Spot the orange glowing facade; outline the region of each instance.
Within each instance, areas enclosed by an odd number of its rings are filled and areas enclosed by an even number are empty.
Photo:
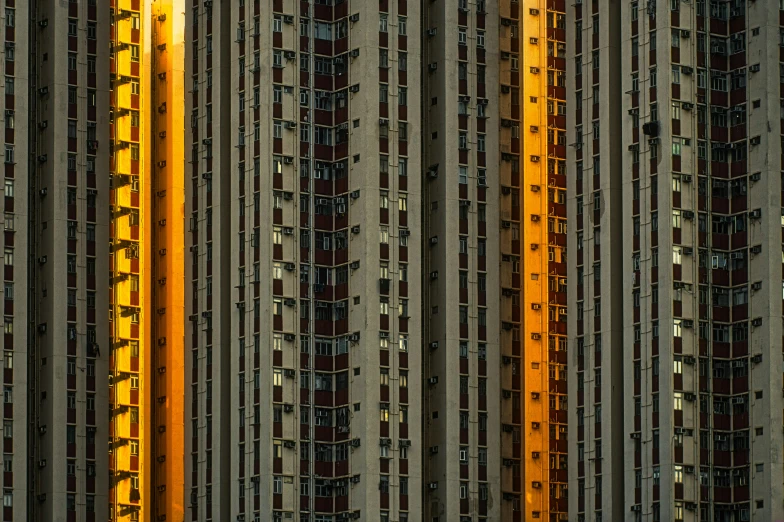
[[[110,367],[110,469],[113,477],[109,499],[112,520],[176,520],[182,518],[183,362],[183,142],[182,138],[183,60],[183,11],[176,1],[112,0],[112,10],[110,71],[112,75],[111,154],[111,306],[110,312],[112,343]]]
[[[522,440],[522,471],[525,520],[537,513],[551,521],[567,519],[567,393],[566,236],[566,95],[565,2],[561,0],[530,0],[523,3],[518,23],[521,87],[519,91],[520,123],[520,184],[515,188],[520,204],[519,225],[522,239],[521,278],[522,383],[522,417],[525,423]]]

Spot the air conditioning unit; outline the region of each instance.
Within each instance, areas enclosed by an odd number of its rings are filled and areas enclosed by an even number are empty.
[[[439,447],[437,446],[431,446],[429,449],[429,453],[432,455],[434,455],[438,453]]]
[[[762,286],[762,283],[758,281],[753,283],[752,282],[751,288],[752,286],[752,290],[759,291],[757,290],[761,290]]]
[[[429,242],[432,247],[438,243],[438,237],[436,236],[434,236],[429,239]]]
[[[690,38],[690,31],[686,29],[682,29],[680,33],[681,38]]]
[[[429,343],[429,348],[432,350],[438,349],[439,343],[438,341],[434,341]]]
[[[49,92],[48,86],[43,86],[38,89],[39,95],[43,96],[48,94]]]
[[[357,448],[361,446],[361,442],[359,438],[355,438],[350,441],[351,448],[352,447]]]
[[[755,73],[760,72],[761,68],[760,64],[753,64],[749,66],[749,71],[753,73]]]
[[[431,490],[436,490],[438,487],[438,482],[431,482],[428,484],[428,488]]]
[[[541,338],[541,334],[537,333],[532,333],[531,335],[531,339],[534,340],[540,340]]]
[[[538,422],[532,422],[531,424],[531,428],[534,430],[536,430],[540,429],[540,423]]]
[[[428,378],[428,384],[431,385],[436,385],[438,382],[438,378],[437,376],[433,376],[433,377]]]
[[[285,377],[290,378],[295,378],[296,374],[296,370],[292,369],[284,369],[284,371],[283,372]]]
[[[536,451],[533,451],[531,455],[532,457],[532,459],[539,459],[540,457],[540,452]]]
[[[541,482],[537,481],[533,481],[532,484],[532,488],[535,489],[541,489],[542,485]]]
[[[762,361],[762,354],[754,354],[751,359],[752,363],[757,364],[761,363]]]
[[[350,267],[352,270],[356,270],[359,269],[360,265],[360,262],[358,261],[353,261],[352,263],[351,261]]]
[[[658,136],[659,132],[659,121],[651,121],[643,124],[643,134],[650,136]]]
[[[687,401],[691,402],[695,400],[695,398],[696,398],[694,393],[685,393],[684,395],[684,399]]]
[[[762,217],[762,213],[761,209],[757,209],[750,211],[748,215],[750,219],[759,219]]]
[[[354,84],[349,87],[349,91],[352,93],[356,93],[359,92],[359,84]]]
[[[438,66],[437,62],[433,62],[428,65],[428,68],[430,72],[434,72],[437,70]]]
[[[540,160],[540,156],[536,155],[532,155],[530,158],[531,162],[538,163]]]
[[[356,58],[359,57],[360,53],[359,47],[355,49],[352,49],[349,54],[352,58]]]
[[[755,182],[760,180],[761,178],[761,173],[759,172],[755,172],[757,173],[752,173],[750,176],[750,180]]]
[[[282,443],[285,448],[292,449],[296,448],[296,442],[291,440],[286,440]]]
[[[752,319],[751,324],[756,327],[762,326],[762,318],[760,317],[758,318],[756,318]]]
[[[350,22],[354,23],[358,22],[360,18],[360,14],[359,13],[355,13],[349,16],[349,18]]]

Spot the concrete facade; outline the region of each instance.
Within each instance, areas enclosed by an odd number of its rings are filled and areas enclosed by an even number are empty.
[[[108,365],[111,354],[106,316],[109,306],[109,292],[106,283],[110,214],[103,210],[109,206],[109,112],[98,108],[109,106],[109,10],[98,10],[94,3],[31,2],[17,5],[16,41],[28,40],[16,48],[21,74],[30,74],[14,95],[26,101],[18,106],[20,123],[29,114],[29,132],[13,137],[30,145],[25,155],[18,155],[19,178],[29,182],[29,220],[17,220],[20,230],[15,234],[23,242],[25,229],[29,239],[28,308],[15,308],[15,314],[27,313],[29,324],[27,350],[29,368],[26,394],[21,388],[13,400],[29,401],[14,424],[27,432],[27,445],[13,443],[14,451],[27,447],[29,476],[26,515],[21,497],[15,502],[13,519],[58,520],[96,520],[96,513],[108,513],[107,455]],[[14,380],[15,389],[26,380]],[[23,465],[13,469],[23,474]]]
[[[188,520],[334,520],[421,520],[420,357],[420,231],[420,126],[419,7],[404,2],[379,5],[277,2],[271,6],[248,1],[243,5],[217,4],[188,13],[186,40],[195,42],[186,53],[186,79],[194,84],[185,101],[193,119],[185,142],[192,145],[191,182],[186,184],[186,214],[189,220],[186,304],[192,329],[186,336],[189,348],[186,403],[192,406],[186,438],[186,492],[190,493]]]
[[[596,290],[601,290],[601,311],[594,324],[603,326],[607,315],[623,318],[612,327],[614,345],[591,365],[577,352],[569,381],[577,385],[577,408],[570,418],[579,431],[571,444],[570,479],[570,511],[580,520],[775,520],[781,517],[780,433],[782,376],[778,365],[781,325],[781,182],[780,118],[780,89],[774,72],[780,61],[777,36],[781,15],[778,3],[690,3],[677,1],[658,3],[616,2],[575,5],[569,40],[581,43],[571,55],[582,74],[569,73],[583,110],[569,111],[570,143],[582,142],[571,150],[569,167],[578,180],[581,160],[591,134],[600,172],[599,183],[570,199],[570,244],[579,250],[573,269],[585,271],[570,287],[570,304],[579,310],[569,323],[578,349],[590,346],[592,330],[578,315],[599,303]],[[586,254],[601,248],[602,276],[588,278],[590,261],[580,260],[580,241]],[[592,211],[601,229],[599,244],[590,240],[591,227],[580,225],[580,216]],[[604,246],[608,244],[617,268],[605,279]],[[593,400],[582,401],[582,389],[602,376]],[[587,420],[601,408],[603,417],[600,441],[597,423]],[[607,453],[605,419],[610,419],[611,453]],[[615,462],[622,444],[624,451],[620,467]],[[614,219],[607,235],[604,216]],[[603,444],[605,459],[595,451]]]

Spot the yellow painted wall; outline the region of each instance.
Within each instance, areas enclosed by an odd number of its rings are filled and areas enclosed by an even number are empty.
[[[146,501],[145,481],[146,475],[146,442],[143,437],[147,422],[145,394],[146,377],[141,370],[145,362],[147,325],[149,316],[146,277],[146,207],[144,189],[146,178],[144,165],[145,145],[143,131],[134,136],[132,125],[143,129],[145,109],[142,60],[144,42],[141,13],[131,11],[130,0],[117,0],[114,13],[114,57],[115,77],[113,85],[114,117],[113,223],[114,237],[113,287],[114,307],[113,311],[115,348],[112,355],[113,417],[114,442],[113,457],[114,478],[111,500],[115,520],[143,519],[139,514]],[[137,421],[139,434],[132,432],[132,419]],[[133,469],[132,461],[139,459],[138,469]],[[132,405],[132,395],[139,395],[136,404]],[[136,29],[140,30],[138,38],[131,36]],[[133,102],[135,94],[140,94],[138,102]],[[138,355],[138,367],[133,357]]]
[[[113,307],[114,345],[112,364],[114,401],[112,422],[115,436],[112,464],[114,476],[111,500],[115,520],[157,520],[165,513],[167,521],[183,519],[184,376],[183,359],[184,321],[183,188],[184,6],[181,0],[152,1],[114,0],[114,105],[113,230]],[[138,434],[131,433],[131,417],[138,418]],[[139,396],[132,407],[132,396]]]
[[[556,408],[551,411],[550,350],[557,350],[561,344],[549,321],[559,321],[561,308],[551,300],[551,288],[559,288],[555,264],[565,262],[561,249],[553,244],[547,220],[556,219],[550,193],[558,194],[554,181],[565,186],[564,179],[551,176],[547,165],[565,157],[564,147],[548,147],[548,131],[558,135],[551,119],[557,114],[558,90],[549,88],[548,73],[556,79],[555,63],[547,60],[558,46],[552,26],[557,14],[548,9],[548,0],[527,0],[521,4],[519,48],[521,85],[519,103],[521,110],[520,138],[521,198],[520,222],[522,243],[521,281],[522,285],[522,355],[523,461],[524,521],[537,510],[543,520],[558,511],[559,505],[551,500],[550,483],[565,478],[566,470],[551,471],[551,455],[560,468],[559,457],[550,451],[564,435],[559,434],[560,426],[556,426],[556,438],[551,442],[551,421],[555,415],[565,415],[557,410],[561,403],[555,395]],[[540,423],[538,430],[531,427],[534,422]],[[531,487],[534,482],[541,483],[541,488]],[[556,370],[556,376],[563,377],[562,372]],[[551,114],[547,104],[555,108]],[[565,511],[559,515],[565,521]],[[551,308],[557,312],[551,317]],[[540,457],[533,458],[535,451]],[[560,230],[556,223],[554,231]]]
[[[521,154],[520,158],[521,180],[521,217],[520,221],[522,244],[521,280],[522,288],[522,360],[523,384],[521,401],[523,409],[523,470],[524,520],[533,511],[540,511],[543,518],[548,518],[548,472],[549,462],[547,455],[549,436],[547,421],[547,329],[547,276],[548,272],[547,243],[547,169],[546,56],[546,29],[544,16],[530,16],[530,8],[537,8],[544,14],[546,0],[528,0],[521,5],[520,60]],[[543,486],[537,490],[531,487],[535,480]],[[530,43],[531,37],[540,39],[538,46]],[[541,340],[531,339],[533,333],[541,334]],[[532,392],[539,392],[539,400],[532,399]],[[540,429],[532,429],[532,422],[539,422]],[[539,68],[539,74],[531,74],[531,67]],[[539,452],[540,458],[532,459],[532,452]],[[531,184],[540,187],[537,192],[531,190]],[[541,305],[539,311],[532,308],[534,303]],[[537,97],[538,103],[531,103],[530,97]],[[532,280],[531,274],[539,274],[538,280]],[[532,214],[540,217],[536,222],[531,219]],[[534,362],[539,363],[538,370],[531,367]],[[538,156],[539,162],[532,161],[532,156]],[[537,127],[539,132],[532,132],[531,126]],[[538,245],[536,251],[531,248],[532,244]]]
[[[151,23],[152,30],[151,71],[148,82],[152,99],[151,148],[149,171],[155,173],[151,178],[151,197],[154,211],[153,256],[156,309],[166,313],[156,313],[156,324],[151,330],[150,346],[153,354],[148,370],[155,382],[150,399],[156,426],[166,426],[165,431],[153,430],[154,444],[152,465],[156,469],[151,481],[152,496],[151,521],[164,514],[167,520],[183,520],[184,456],[184,311],[184,16],[184,2],[180,0],[160,0],[152,4]]]

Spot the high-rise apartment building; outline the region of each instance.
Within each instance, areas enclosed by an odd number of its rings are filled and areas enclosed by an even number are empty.
[[[29,24],[27,11],[8,4],[3,11],[4,21],[0,29],[4,43],[3,121],[4,133],[4,206],[3,215],[4,283],[3,409],[3,462],[4,470],[3,495],[3,517],[12,520],[25,520],[29,514],[25,496],[28,486],[27,455],[25,451],[28,431],[27,416],[28,360],[26,356],[28,339],[38,335],[28,322],[28,304],[34,295],[27,291],[28,269],[38,269],[38,265],[28,265],[28,255],[34,255],[26,225],[29,214],[28,189],[32,184],[28,177],[28,155],[31,149],[28,139],[28,92],[29,40],[24,36]]]
[[[182,440],[184,435],[183,406],[184,279],[183,104],[184,15],[182,1],[142,2],[138,0],[114,0],[111,5],[111,104],[111,250],[109,264],[111,280],[110,336],[111,340],[110,397],[110,473],[112,481],[109,497],[111,520],[158,520],[182,518],[183,482]]]
[[[186,461],[189,519],[347,520],[354,516],[380,521],[565,519],[566,458],[564,172],[564,5],[460,3],[456,6],[405,3],[275,3],[270,7],[248,0],[233,5],[205,2],[188,5],[186,68],[191,182],[186,185],[186,214],[189,220],[187,276],[188,361]]]
[[[106,316],[109,309],[109,176],[109,11],[91,2],[5,2],[5,179],[5,311],[4,454],[5,469],[4,518],[11,520],[94,520],[106,517],[108,489],[108,367],[111,354]]]
[[[6,2],[4,10],[5,125],[4,288],[4,520],[101,520],[141,520],[177,516],[182,507],[182,458],[178,455],[182,437],[182,198],[182,68],[173,65],[182,62],[183,16],[171,3],[124,0],[108,3],[91,0],[84,2]],[[148,118],[149,103],[159,108]]]
[[[623,338],[623,292],[630,280],[622,278],[624,266],[621,147],[617,144],[621,133],[621,93],[620,1],[591,1],[570,6],[567,15],[567,50],[569,54],[567,89],[568,146],[567,179],[569,238],[569,336],[572,342],[568,365],[571,406],[568,425],[573,429],[569,441],[569,514],[575,520],[622,520],[631,514],[624,511],[624,454],[617,449],[625,446],[623,418],[623,363],[625,356]]]
[[[422,137],[423,172],[423,295],[423,362],[421,378],[425,379],[423,422],[425,504],[421,520],[460,521],[498,519],[505,508],[511,513],[512,502],[501,505],[499,432],[501,420],[500,356],[499,283],[500,238],[497,206],[499,187],[498,113],[499,43],[498,4],[481,2],[437,3],[423,3],[423,53],[425,64]],[[505,341],[511,346],[511,333]]]
[[[570,286],[570,331],[576,332],[569,377],[577,404],[571,419],[578,432],[570,441],[570,511],[577,520],[774,520],[782,518],[782,475],[777,457],[781,442],[782,259],[779,250],[782,239],[781,125],[780,52],[780,25],[784,12],[779,2],[672,2],[584,2],[569,9],[574,18],[567,41],[574,46],[569,107],[570,157],[570,244],[578,255],[570,257],[570,266],[579,275]]]
[[[187,5],[186,102],[191,118],[186,140],[191,147],[185,211],[189,219],[186,303],[188,319],[186,466],[187,519],[192,520],[412,520],[421,520],[421,333],[420,130],[420,5],[412,2],[350,3],[246,0],[237,2],[200,2]]]

